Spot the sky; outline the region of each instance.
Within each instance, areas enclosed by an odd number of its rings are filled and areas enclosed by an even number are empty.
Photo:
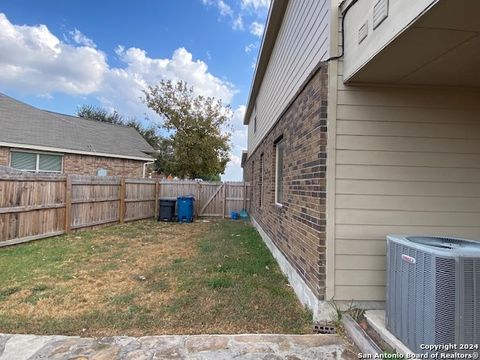
[[[162,79],[183,80],[194,87],[196,93],[221,99],[233,109],[231,160],[222,179],[229,180],[242,180],[242,171],[240,165],[242,149],[246,149],[246,129],[243,125],[243,118],[269,6],[270,0],[85,0],[80,1],[50,0],[1,0],[0,5],[0,92],[40,108],[73,115],[82,104],[101,106],[111,111],[115,110],[127,117],[135,117],[147,125],[160,123],[160,118],[149,110],[142,101],[143,91],[148,85],[158,84]]]

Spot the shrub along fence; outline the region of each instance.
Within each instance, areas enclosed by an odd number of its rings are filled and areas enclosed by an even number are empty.
[[[114,177],[101,177],[70,175],[52,175],[21,173],[14,174],[0,174],[0,247],[98,226],[151,218],[158,215],[158,200],[162,198],[176,199],[178,196],[193,195],[196,200],[195,204],[197,216],[226,218],[230,216],[231,211],[237,211],[248,207],[249,184],[241,182],[216,182],[178,181]]]

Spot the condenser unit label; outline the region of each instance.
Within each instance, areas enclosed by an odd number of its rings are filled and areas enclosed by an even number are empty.
[[[401,256],[402,260],[406,262],[411,264],[415,264],[416,263],[416,259],[412,257],[405,254],[402,254]]]

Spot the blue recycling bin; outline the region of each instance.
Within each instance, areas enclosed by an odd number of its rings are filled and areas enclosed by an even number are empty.
[[[182,196],[177,198],[177,214],[178,222],[186,222],[188,223],[193,222],[194,212],[194,196],[190,195],[191,196]]]

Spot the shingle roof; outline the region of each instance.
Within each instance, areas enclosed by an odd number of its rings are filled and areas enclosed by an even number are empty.
[[[95,154],[107,154],[117,157],[131,158],[152,159],[148,154],[154,153],[154,149],[150,146],[136,130],[130,127],[105,123],[38,109],[0,93],[0,143],[7,143],[21,145],[28,145],[61,149],[65,152],[83,152]]]

